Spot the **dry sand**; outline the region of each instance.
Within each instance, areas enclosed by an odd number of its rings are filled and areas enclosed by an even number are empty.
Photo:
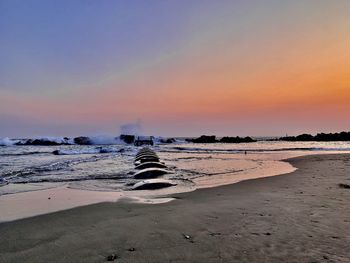
[[[246,181],[237,184],[207,189],[201,189],[191,193],[177,194],[177,200],[168,203],[155,205],[131,204],[126,202],[97,204],[11,222],[0,224],[0,262],[105,262],[108,255],[116,254],[118,258],[114,262],[350,262],[350,189],[339,187],[339,183],[350,184],[350,155],[319,155],[296,158],[289,160],[298,170],[290,174]]]

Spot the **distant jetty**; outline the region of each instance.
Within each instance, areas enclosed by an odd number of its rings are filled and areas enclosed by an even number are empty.
[[[342,132],[338,133],[318,133],[318,134],[314,136],[310,134],[303,134],[296,136],[288,136],[279,138],[280,141],[350,141],[350,132]]]
[[[245,143],[256,142],[256,140],[255,140],[250,137],[237,137],[239,136],[233,137],[222,137],[221,139],[217,139],[216,136],[212,135],[212,136],[203,135],[198,138],[190,139],[186,139],[187,142],[198,143]]]
[[[14,145],[23,146],[27,145],[38,146],[78,145],[98,145],[127,144],[134,144],[135,146],[161,144],[168,144],[180,142],[197,143],[209,144],[212,143],[229,143],[233,144],[242,143],[251,143],[259,141],[278,141],[301,142],[316,141],[320,142],[339,141],[350,141],[350,132],[343,131],[338,133],[319,133],[315,135],[307,134],[303,134],[295,136],[290,136],[270,138],[259,138],[257,139],[249,137],[241,137],[237,136],[233,137],[226,136],[221,138],[214,135],[205,135],[195,138],[172,138],[148,136],[139,136],[123,134],[117,137],[113,136],[94,136],[90,137],[86,136],[81,136],[72,138],[66,137],[46,137],[30,139],[20,139],[0,138],[0,146],[9,146]]]

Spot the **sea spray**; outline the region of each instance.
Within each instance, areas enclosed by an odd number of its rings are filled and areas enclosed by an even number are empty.
[[[142,127],[140,119],[139,121],[132,123],[127,123],[120,126],[120,133],[122,134],[129,135],[133,135],[137,136],[142,135]]]
[[[18,140],[13,140],[7,137],[3,138],[0,138],[0,146],[11,146],[18,142]]]

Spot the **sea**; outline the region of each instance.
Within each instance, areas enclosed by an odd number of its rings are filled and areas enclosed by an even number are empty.
[[[207,144],[190,143],[178,138],[175,143],[164,144],[157,138],[154,145],[149,147],[156,152],[162,162],[167,166],[168,174],[164,175],[159,179],[172,183],[171,187],[154,190],[133,190],[133,186],[143,180],[134,178],[135,168],[134,161],[136,153],[142,148],[126,144],[120,140],[97,138],[93,138],[94,145],[26,146],[15,145],[16,140],[5,138],[0,140],[0,222],[4,222],[102,202],[117,202],[122,201],[150,204],[156,204],[172,201],[177,196],[173,194],[194,191],[201,188],[207,188],[236,183],[240,181],[289,173],[297,170],[286,159],[300,156],[316,154],[350,153],[350,142],[292,142],[260,140],[252,143],[228,144],[221,143]],[[60,142],[64,138],[50,138],[49,140]]]

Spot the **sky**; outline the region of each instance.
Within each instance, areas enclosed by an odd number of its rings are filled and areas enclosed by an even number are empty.
[[[306,1],[284,0],[249,1],[221,0],[149,0],[118,1],[106,0],[60,0],[0,0],[0,137],[67,136],[106,134],[120,134],[120,128],[134,123],[141,127],[143,134],[170,136],[195,136],[203,134],[229,135],[272,136],[350,130],[350,0],[310,0]]]

